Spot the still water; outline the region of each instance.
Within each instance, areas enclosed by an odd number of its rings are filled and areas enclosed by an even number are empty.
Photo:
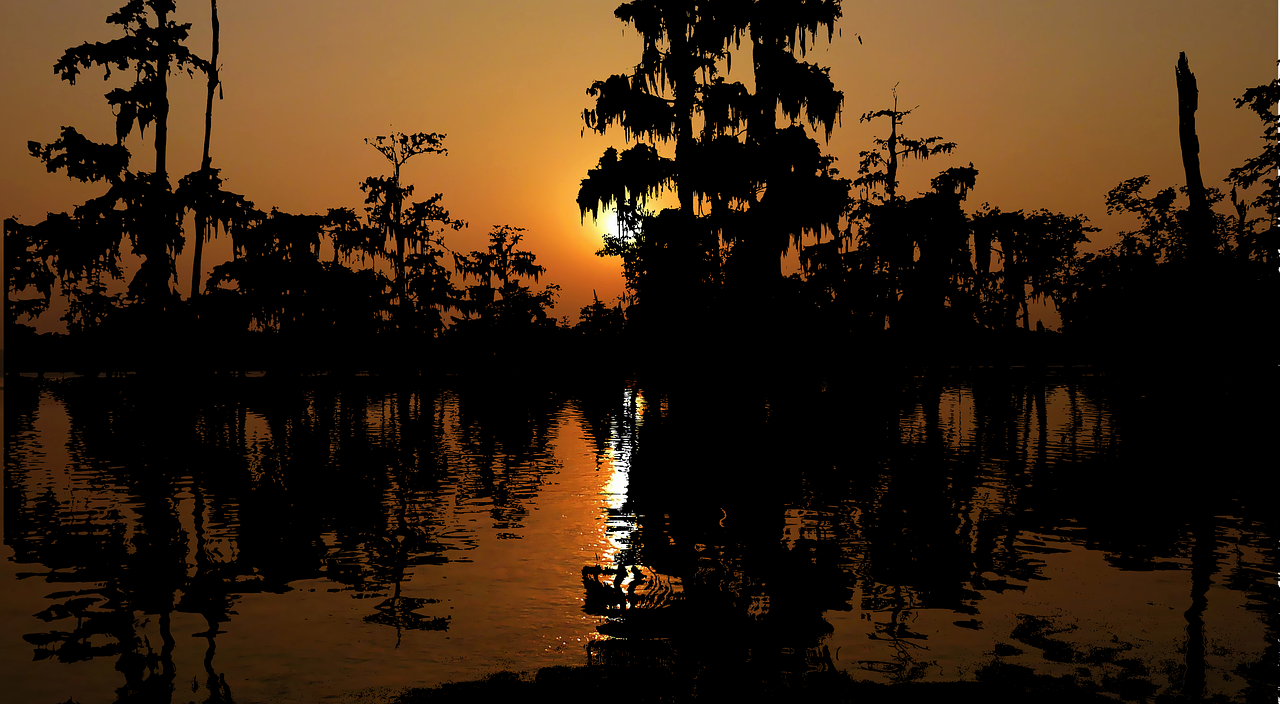
[[[395,388],[365,381],[238,379],[210,388],[143,388],[121,379],[25,381],[6,390],[0,617],[0,681],[15,702],[241,702],[381,701],[403,688],[479,678],[487,673],[631,658],[691,667],[743,660],[794,678],[832,667],[874,681],[974,679],[1012,673],[1069,676],[1132,701],[1189,692],[1241,701],[1274,697],[1279,628],[1274,497],[1258,490],[1272,471],[1220,434],[1241,424],[1160,421],[1197,415],[1113,397],[1100,380],[1088,378],[925,380],[791,396],[643,388],[631,383],[582,385],[572,391],[455,384]]]

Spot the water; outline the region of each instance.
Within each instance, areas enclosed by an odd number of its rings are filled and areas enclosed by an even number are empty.
[[[192,701],[383,701],[400,688],[479,678],[488,672],[648,657],[679,668],[746,661],[789,678],[832,667],[875,681],[976,679],[1014,674],[1068,675],[1131,700],[1194,691],[1241,701],[1274,694],[1277,612],[1275,513],[1257,478],[1272,470],[1250,464],[1248,423],[1219,422],[1210,443],[1190,443],[1184,427],[1086,377],[1043,381],[907,379],[899,386],[784,397],[741,388],[730,395],[607,383],[556,392],[515,386],[382,388],[375,382],[236,380],[184,398],[182,386],[143,389],[120,379],[11,384],[6,401],[0,675],[15,702]]]

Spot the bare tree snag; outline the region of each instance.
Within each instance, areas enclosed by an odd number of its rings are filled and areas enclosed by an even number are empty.
[[[1210,215],[1206,192],[1201,175],[1199,157],[1199,144],[1195,128],[1195,115],[1198,105],[1198,91],[1195,75],[1190,71],[1185,52],[1181,52],[1175,71],[1178,95],[1180,143],[1190,205],[1189,211],[1188,254],[1197,259],[1208,255],[1210,247]]]
[[[208,75],[203,152],[201,164],[202,176],[211,181],[209,170],[211,166],[210,147],[212,109],[215,90],[219,87],[219,80],[217,64],[219,45],[219,23],[216,0],[211,0],[212,24],[212,54],[208,69]],[[203,244],[212,221],[208,214],[196,212],[196,234],[192,274],[191,297],[197,296],[200,292],[200,284]]]

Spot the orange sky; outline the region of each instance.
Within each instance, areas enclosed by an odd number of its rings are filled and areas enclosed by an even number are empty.
[[[606,301],[623,292],[619,261],[595,257],[603,227],[580,222],[575,199],[579,183],[607,146],[624,146],[622,135],[580,135],[588,84],[632,67],[639,59],[640,39],[611,15],[617,1],[453,1],[221,0],[221,59],[225,99],[215,102],[212,155],[230,190],[244,194],[260,208],[312,214],[333,207],[362,207],[361,179],[386,172],[384,159],[361,140],[393,130],[448,133],[449,156],[423,155],[408,163],[404,176],[423,196],[440,191],[450,212],[472,224],[445,240],[455,250],[479,249],[491,225],[503,223],[528,228],[526,243],[564,291],[553,315],[575,321],[594,290]],[[901,108],[921,106],[904,124],[907,135],[944,137],[960,145],[952,156],[904,166],[902,193],[920,192],[941,168],[973,162],[980,177],[967,205],[971,211],[985,201],[1006,210],[1041,208],[1086,215],[1102,229],[1094,244],[1107,245],[1126,221],[1106,216],[1103,198],[1120,180],[1148,173],[1157,187],[1184,183],[1178,143],[1174,63],[1184,50],[1201,88],[1197,122],[1205,184],[1221,186],[1227,171],[1261,150],[1259,120],[1231,100],[1276,75],[1277,6],[1272,0],[1070,0],[901,0],[891,3],[845,2],[840,36],[810,52],[809,59],[827,67],[846,100],[843,119],[827,146],[847,176],[855,172],[857,155],[884,126],[858,123],[858,114],[891,106],[890,90],[897,82]],[[6,0],[0,7],[0,103],[0,214],[32,225],[50,211],[65,211],[105,190],[50,173],[26,152],[26,141],[51,142],[66,124],[99,141],[112,141],[114,120],[102,95],[114,85],[91,69],[73,87],[55,76],[51,65],[71,46],[118,36],[104,21],[124,0]],[[198,168],[203,130],[204,83],[171,78],[170,179]],[[193,23],[189,48],[209,57],[208,3],[179,0],[177,21]],[[127,141],[137,169],[154,167],[150,130],[144,142],[136,134]],[[205,269],[230,258],[230,241],[222,237],[206,248]],[[178,263],[180,291],[189,293],[191,245]],[[727,78],[750,84],[750,59],[744,55]],[[61,329],[57,306],[41,317],[40,330]]]

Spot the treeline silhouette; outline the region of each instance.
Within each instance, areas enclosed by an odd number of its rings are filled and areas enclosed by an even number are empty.
[[[826,69],[803,59],[822,30],[829,40],[842,13],[839,1],[716,5],[638,0],[620,5],[614,14],[644,37],[644,49],[634,70],[592,84],[595,107],[584,112],[585,126],[602,134],[618,127],[634,145],[622,152],[609,148],[583,181],[577,201],[584,215],[616,210],[620,235],[607,240],[602,254],[621,256],[632,303],[627,319],[653,330],[680,327],[688,339],[737,334],[746,345],[775,360],[794,356],[817,331],[838,341],[828,351],[894,340],[899,351],[936,356],[937,341],[977,353],[952,358],[989,359],[996,347],[1029,343],[1011,332],[1031,330],[1030,302],[1052,300],[1079,352],[1091,346],[1125,347],[1122,356],[1169,355],[1157,346],[1211,332],[1220,340],[1261,342],[1256,318],[1276,277],[1278,191],[1275,106],[1280,94],[1280,81],[1251,89],[1235,102],[1261,118],[1267,147],[1227,176],[1233,214],[1213,211],[1225,195],[1202,184],[1194,122],[1198,87],[1184,55],[1175,66],[1181,141],[1189,205],[1179,205],[1173,187],[1145,197],[1146,176],[1124,181],[1107,195],[1108,212],[1137,213],[1143,226],[1097,254],[1080,252],[1093,228],[1084,216],[983,206],[969,214],[961,206],[979,176],[973,165],[940,171],[928,192],[911,198],[898,191],[905,162],[954,153],[958,146],[939,137],[909,137],[902,128],[912,111],[893,107],[864,113],[859,119],[887,125],[889,134],[860,155],[855,178],[844,179],[804,125],[828,138],[845,102]],[[755,91],[720,74],[719,66],[746,43],[750,50]],[[679,206],[652,213],[645,202],[667,191],[676,193]],[[779,263],[787,253],[796,253],[804,271],[785,277]],[[1237,194],[1261,181],[1266,187],[1249,203]],[[656,146],[674,141],[674,156],[661,156]]]
[[[75,180],[106,183],[106,194],[33,225],[4,220],[7,266],[6,323],[12,342],[11,367],[22,370],[135,371],[142,369],[416,370],[493,365],[495,357],[552,360],[570,344],[604,366],[666,363],[676,345],[748,364],[795,354],[797,350],[882,350],[883,357],[964,363],[1095,362],[1108,358],[1161,359],[1201,338],[1243,351],[1258,350],[1261,306],[1277,275],[1277,81],[1248,90],[1235,102],[1261,118],[1266,148],[1227,175],[1231,214],[1213,210],[1229,197],[1202,182],[1195,125],[1198,86],[1184,55],[1174,66],[1186,186],[1144,195],[1150,177],[1129,178],[1106,195],[1108,212],[1137,214],[1142,226],[1097,254],[1079,251],[1096,229],[1081,215],[983,207],[968,213],[962,207],[980,172],[972,165],[941,170],[927,192],[908,198],[899,189],[903,167],[960,149],[941,137],[908,137],[895,86],[892,107],[863,113],[859,120],[888,125],[888,135],[861,152],[855,178],[844,178],[815,138],[832,132],[846,102],[826,69],[804,59],[824,29],[829,41],[842,14],[840,1],[720,4],[639,0],[619,5],[614,15],[640,33],[645,46],[634,70],[593,82],[583,125],[603,135],[619,127],[632,147],[607,150],[582,182],[577,201],[583,216],[615,212],[619,235],[606,237],[600,255],[620,257],[628,293],[615,304],[586,306],[573,328],[550,317],[559,287],[534,288],[545,270],[521,244],[522,228],[497,224],[484,251],[454,252],[443,236],[467,225],[444,209],[440,192],[418,202],[400,167],[419,154],[447,154],[442,133],[396,133],[365,140],[387,159],[391,173],[363,180],[364,216],[347,207],[309,215],[260,210],[244,196],[227,191],[210,155],[213,97],[219,90],[217,4],[211,1],[212,59],[205,61],[184,45],[191,25],[172,22],[172,0],[132,0],[106,19],[124,32],[119,39],[69,48],[54,69],[72,84],[85,69],[134,70],[136,82],[105,94],[116,116],[115,143],[95,143],[70,126],[53,143],[28,142],[31,155]],[[169,75],[204,73],[208,83],[201,168],[172,182],[166,166]],[[192,294],[183,301],[176,288],[176,259],[188,245],[183,223],[189,213],[195,222]],[[29,322],[48,310],[55,292],[66,300],[67,335],[37,335]],[[155,170],[138,170],[124,141],[135,129],[154,132]],[[203,245],[218,235],[231,238],[233,260],[215,266],[201,291]],[[1032,336],[1032,303],[1052,301],[1066,334]],[[750,50],[754,92],[719,71],[745,43]],[[142,261],[121,293],[123,246]],[[678,205],[655,212],[646,203],[669,191]],[[795,254],[802,273],[784,275],[783,258]],[[149,342],[157,335],[176,342],[177,355]],[[1238,194],[1260,182],[1265,186],[1251,202]],[[634,356],[609,355],[623,340]],[[673,156],[658,150],[674,141]]]
[[[71,179],[107,184],[106,194],[31,226],[9,219],[4,222],[8,267],[6,322],[18,354],[10,358],[18,369],[55,369],[59,361],[74,363],[77,371],[136,371],[146,367],[231,369],[264,368],[339,370],[388,366],[416,369],[446,328],[446,315],[454,313],[452,334],[473,352],[501,340],[537,341],[541,329],[557,327],[549,315],[559,287],[533,288],[545,271],[532,252],[520,248],[524,228],[496,225],[484,251],[455,252],[444,243],[443,233],[467,226],[444,209],[440,193],[415,201],[415,185],[403,183],[401,169],[408,160],[423,154],[447,154],[442,133],[395,133],[365,140],[388,160],[390,174],[367,177],[360,185],[366,199],[363,217],[348,207],[312,215],[260,210],[244,196],[226,190],[210,155],[213,97],[220,88],[217,67],[219,25],[216,2],[211,2],[214,58],[206,62],[184,46],[190,26],[167,19],[175,6],[170,0],[133,0],[106,19],[124,32],[119,39],[69,48],[54,69],[73,85],[83,69],[134,70],[134,86],[114,89],[105,95],[116,116],[115,143],[95,143],[70,126],[53,143],[28,142],[29,151],[52,172],[64,170]],[[181,177],[172,189],[166,166],[169,74],[203,72],[209,77],[202,168]],[[55,291],[66,300],[67,338],[40,336],[20,319],[34,319],[49,309]],[[176,289],[176,259],[188,244],[183,224],[189,213],[196,223],[192,294],[184,301]],[[155,168],[150,173],[137,169],[124,142],[136,128],[141,133],[154,124]],[[231,239],[233,259],[215,266],[201,290],[203,244],[220,234]],[[113,292],[113,282],[123,282],[122,251],[126,239],[141,263],[124,292]],[[181,355],[155,352],[157,335],[178,343]]]

